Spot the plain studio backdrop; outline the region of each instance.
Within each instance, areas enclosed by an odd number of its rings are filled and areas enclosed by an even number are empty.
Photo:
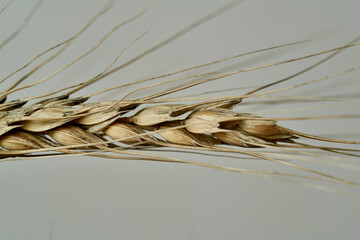
[[[356,239],[360,232],[359,226],[360,216],[359,200],[272,179],[181,164],[92,158],[88,157],[64,157],[0,163],[0,240],[32,239],[180,239]],[[311,39],[312,41],[299,45],[253,55],[191,72],[195,74],[205,71],[230,71],[302,56],[346,44],[359,35],[360,2],[355,0],[253,1],[248,0],[220,15],[138,61],[80,92],[76,96],[141,79],[159,75],[245,52],[296,41]],[[121,28],[98,49],[86,58],[52,79],[32,89],[23,90],[9,96],[9,100],[27,96],[33,96],[84,81],[103,71],[128,44],[145,32],[150,31],[125,51],[116,64],[118,66],[175,33],[186,26],[224,5],[228,1],[202,0],[191,1],[157,0],[144,16]],[[0,76],[3,77],[20,67],[37,54],[76,33],[105,3],[99,0],[45,0],[23,31],[0,51]],[[92,47],[112,27],[137,13],[148,5],[149,1],[120,1],[74,42],[64,54],[30,77],[26,83],[41,79]],[[288,76],[316,62],[320,57],[257,71],[240,74],[177,93],[170,97],[196,96],[200,93],[222,90],[228,91],[211,93],[203,96],[242,95],[248,87],[257,86]],[[279,104],[248,104],[253,101],[272,100],[270,97],[245,101],[236,111],[257,113],[266,116],[306,116],[330,114],[359,114],[358,105],[333,102],[308,102],[290,105],[286,100]],[[358,139],[360,127],[358,119],[288,121],[279,123],[293,129],[322,136]],[[177,158],[243,168],[281,171],[291,173],[302,173],[293,169],[263,160],[255,160],[242,156],[235,158],[221,154],[211,156],[165,150],[153,153]],[[357,97],[359,91],[359,72],[353,72],[328,81],[287,92],[281,95]],[[294,79],[282,87],[322,77],[358,65],[360,57],[360,47],[353,47],[315,69]],[[32,0],[15,0],[0,16],[0,40],[5,39],[19,26],[36,2]],[[359,182],[359,169],[351,170],[292,159],[290,155],[287,161]],[[95,97],[93,101],[118,98],[139,86],[132,86]],[[134,98],[151,94],[183,83],[142,91],[129,97]],[[334,184],[337,189],[358,193],[358,189]],[[3,84],[0,89],[5,89],[16,77]],[[8,1],[0,1],[1,8]],[[295,108],[307,108],[297,112]]]

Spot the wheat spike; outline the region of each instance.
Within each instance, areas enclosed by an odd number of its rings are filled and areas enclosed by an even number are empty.
[[[359,95],[358,90],[360,40],[357,29],[359,2],[354,0],[344,1],[215,1],[142,1],[118,0],[108,3],[96,0],[70,1],[4,0],[0,5],[0,239],[48,239],[68,239],[352,239],[358,236],[360,181]]]
[[[196,69],[202,68],[248,55],[286,47],[307,42],[302,41],[274,46],[221,59],[155,77],[152,77],[106,89],[82,96],[72,97],[77,92],[123,68],[176,39],[195,27],[235,5],[231,3],[185,28],[167,39],[121,65],[113,67],[122,54],[146,34],[140,35],[125,47],[118,56],[105,70],[94,77],[79,84],[74,84],[53,92],[48,92],[41,96],[26,97],[11,101],[6,101],[7,97],[20,90],[42,84],[59,74],[97,49],[119,28],[137,19],[147,11],[148,7],[112,28],[93,47],[47,76],[31,83],[19,86],[25,79],[57,57],[94,22],[110,8],[106,7],[93,17],[81,30],[71,37],[38,54],[26,64],[2,79],[1,83],[29,66],[40,57],[57,48],[62,47],[57,52],[22,76],[14,84],[1,92],[0,116],[0,155],[5,162],[9,157],[33,158],[44,152],[50,156],[56,152],[64,154],[83,154],[93,156],[101,156],[106,152],[143,160],[183,163],[225,170],[243,172],[239,169],[188,161],[131,151],[131,149],[149,149],[171,147],[186,149],[236,153],[271,161],[317,175],[312,177],[294,174],[280,174],[293,179],[315,179],[321,182],[332,182],[358,187],[358,183],[315,170],[278,160],[275,153],[255,152],[259,148],[300,154],[306,156],[314,156],[309,148],[345,155],[358,150],[352,149],[306,145],[299,141],[304,138],[314,139],[324,142],[335,142],[356,145],[360,141],[347,141],[315,136],[281,126],[277,120],[304,119],[307,117],[269,118],[256,114],[240,112],[237,106],[245,104],[245,100],[263,97],[337,77],[358,70],[360,67],[355,67],[320,78],[299,84],[258,93],[264,89],[278,85],[316,67],[346,49],[355,48],[360,44],[357,39],[351,43],[297,57],[258,66],[238,69],[234,71],[204,71],[199,74],[177,77],[133,90],[114,100],[91,102],[93,96],[140,83],[157,80]],[[207,99],[197,99],[197,103],[178,103],[192,99],[180,98],[171,100],[163,97],[187,89],[247,72],[260,70],[313,58],[327,54],[331,54],[307,68],[286,78],[268,83],[237,96],[214,97]],[[196,80],[169,89],[136,99],[127,99],[135,92],[188,79]],[[309,119],[339,117],[358,117],[358,115],[336,115],[332,116],[308,117]],[[255,175],[280,175],[277,173],[263,172]],[[110,158],[117,156],[105,155]],[[56,94],[67,91],[61,95]]]

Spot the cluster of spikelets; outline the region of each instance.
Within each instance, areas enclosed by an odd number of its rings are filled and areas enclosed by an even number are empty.
[[[25,98],[7,102],[6,97],[11,93],[46,81],[89,54],[102,44],[102,42],[121,26],[137,18],[145,12],[147,8],[131,18],[119,24],[106,34],[93,48],[50,75],[34,83],[16,88],[26,78],[62,53],[66,48],[100,16],[110,8],[106,7],[90,20],[88,24],[72,37],[41,53],[24,66],[0,81],[0,83],[25,68],[38,58],[56,48],[61,47],[58,51],[36,67],[6,90],[0,94],[0,159],[5,161],[13,157],[27,159],[35,158],[42,153],[47,157],[58,151],[63,156],[71,154],[124,159],[132,159],[183,163],[268,177],[294,182],[294,178],[342,184],[360,187],[360,184],[341,178],[276,158],[279,154],[252,151],[248,148],[263,148],[282,151],[284,157],[288,157],[287,153],[294,153],[311,157],[316,156],[327,157],[327,155],[315,154],[308,150],[320,150],[324,152],[359,157],[352,153],[356,149],[325,147],[305,144],[297,141],[298,138],[309,138],[326,142],[353,144],[360,144],[360,142],[324,138],[291,130],[278,125],[275,118],[266,118],[248,113],[238,113],[233,110],[244,98],[255,97],[254,93],[283,82],[308,71],[331,58],[343,50],[360,44],[356,38],[352,43],[336,48],[271,64],[245,69],[223,74],[217,73],[206,73],[172,79],[172,81],[197,77],[210,77],[203,80],[161,93],[135,100],[125,100],[132,92],[118,100],[89,103],[85,102],[93,95],[125,86],[119,86],[81,97],[71,98],[72,94],[85,87],[130,64],[153,51],[163,46],[202,23],[230,8],[231,4],[212,13],[187,27],[124,64],[113,69],[111,68],[124,50],[129,47],[132,43],[123,50],[118,57],[105,71],[88,81],[40,96]],[[169,104],[160,100],[158,105],[143,106],[143,104],[153,104],[153,99],[204,83],[248,71],[271,67],[320,55],[327,53],[333,53],[309,67],[286,78],[259,87],[241,96],[220,98],[193,104]],[[269,171],[234,168],[131,151],[131,149],[151,149],[155,147],[172,147],[184,149],[201,150],[241,154],[270,161],[307,172],[315,175],[303,175]],[[132,84],[169,76],[247,55],[301,43],[301,41],[249,52],[156,77],[138,81]],[[358,66],[322,78],[260,94],[265,95],[290,89],[321,81],[360,69]],[[72,88],[69,92],[58,97],[51,97],[26,106],[29,100],[48,97]],[[295,182],[308,187],[338,193],[339,192],[302,182]],[[166,81],[145,87],[159,86],[170,81]],[[110,156],[103,153],[116,153]]]
[[[218,145],[238,146],[249,148],[256,148],[261,147],[282,149],[292,151],[287,146],[298,143],[294,140],[304,135],[298,132],[279,126],[275,120],[246,113],[237,113],[231,110],[242,100],[229,100],[212,103],[205,102],[192,105],[178,104],[155,105],[135,111],[141,104],[130,101],[107,101],[95,103],[85,103],[88,97],[72,98],[65,96],[52,98],[24,107],[25,101],[17,100],[0,104],[0,146],[5,150],[0,150],[0,156],[4,158],[24,156],[28,154],[55,151],[64,154],[86,154],[97,157],[103,157],[171,162],[191,164],[200,166],[246,173],[264,176],[273,175],[344,184],[359,187],[357,183],[314,170],[279,160],[273,157],[250,151],[227,148]],[[171,147],[213,151],[238,153],[275,162],[321,176],[317,177],[277,172],[241,169],[158,156],[136,152],[128,151],[127,147],[146,147]],[[104,152],[119,154],[123,156],[111,156],[100,154]],[[277,142],[287,143],[281,146]],[[338,193],[332,189],[331,192]]]
[[[132,21],[142,15],[150,7],[146,8],[133,17],[117,25],[104,36],[102,40],[87,52],[52,74],[37,82],[20,87],[14,88],[34,72],[62,53],[72,41],[88,28],[94,21],[108,10],[111,6],[106,6],[97,14],[74,36],[41,53],[24,66],[0,81],[3,82],[11,76],[25,68],[39,57],[52,50],[61,46],[60,50],[32,70],[0,95],[0,146],[10,152],[2,151],[0,155],[5,157],[10,155],[17,156],[21,155],[19,151],[42,149],[62,150],[91,148],[114,149],[116,142],[134,145],[177,146],[189,146],[208,147],[219,144],[236,145],[244,147],[257,147],[283,141],[291,142],[293,136],[284,128],[277,126],[275,121],[248,114],[231,112],[231,109],[241,101],[241,97],[229,100],[219,100],[189,105],[160,105],[147,107],[135,113],[141,103],[134,101],[126,101],[124,96],[121,100],[95,103],[84,103],[89,97],[70,98],[71,94],[119,69],[124,66],[109,70],[117,59],[101,74],[79,85],[75,89],[64,95],[43,100],[29,106],[25,105],[31,98],[27,98],[6,102],[6,97],[12,92],[44,82],[54,76],[92,52],[115,31],[123,25]],[[173,36],[157,45],[130,61],[129,64],[156,49],[175,39],[188,31],[229,9],[237,3],[231,3],[219,9],[189,26]],[[183,70],[185,71],[252,53],[246,53],[218,61]],[[195,85],[225,77],[230,74],[226,74],[195,83]],[[145,98],[142,103],[147,103],[147,100],[176,91],[181,91],[182,87],[174,91]],[[254,53],[295,44],[291,43],[252,52]],[[205,73],[197,76],[210,75],[215,73]],[[62,145],[69,146],[69,148],[57,148]],[[41,151],[29,151],[21,153],[33,153]],[[2,11],[13,1],[10,0]],[[191,83],[183,88],[192,87]],[[108,137],[115,141],[109,142]],[[52,93],[44,96],[50,96],[55,93]],[[29,16],[34,13],[34,9]]]
[[[127,113],[137,106],[131,103],[111,101],[96,103],[81,103],[85,98],[72,99],[68,98],[55,98],[25,107],[21,106],[25,103],[18,101],[0,104],[2,117],[0,121],[1,129],[0,146],[9,150],[27,150],[62,145],[96,144],[101,148],[107,144],[98,145],[104,141],[104,134],[115,140],[127,144],[145,144],[156,145],[164,141],[174,144],[196,146],[203,146],[217,144],[225,144],[246,147],[254,147],[264,144],[271,144],[278,141],[290,141],[294,136],[285,129],[277,125],[276,121],[255,116],[251,114],[237,113],[229,110],[239,102],[233,101],[216,104],[210,104],[196,108],[184,104],[162,105],[147,107],[128,117],[121,117],[122,114]],[[153,131],[157,132],[164,140],[160,139],[154,135]]]

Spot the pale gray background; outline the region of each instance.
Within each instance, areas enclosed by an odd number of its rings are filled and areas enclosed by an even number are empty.
[[[49,233],[53,227],[53,239],[292,239],[357,239],[360,232],[359,226],[360,216],[359,201],[275,180],[190,166],[151,162],[138,162],[78,157],[0,163],[0,239],[49,239]],[[82,92],[89,92],[127,82],[172,71],[248,51],[311,38],[313,42],[300,46],[240,59],[208,69],[239,69],[304,55],[342,45],[358,36],[360,2],[356,0],[278,1],[247,1],[125,69]],[[155,44],[227,2],[203,0],[189,1],[158,0],[144,16],[120,30],[92,55],[40,87],[14,94],[11,99],[31,94],[35,95],[48,90],[54,90],[71,83],[83,81],[101,72],[126,45],[145,31],[150,30],[149,34],[127,50],[118,63],[123,62]],[[70,36],[83,26],[103,5],[105,1],[87,0],[46,0],[22,33],[1,51],[0,64],[0,76],[4,76],[24,64],[39,52]],[[34,81],[52,72],[90,47],[115,24],[135,14],[147,5],[148,1],[127,1],[116,1],[116,6],[77,41],[64,55],[36,74],[29,81]],[[284,77],[312,64],[313,60],[240,75],[192,89],[174,96],[186,95],[206,91],[256,85]],[[335,121],[284,122],[284,126],[324,136],[343,133],[343,138],[358,139],[359,121],[351,118],[341,125]],[[359,73],[355,72],[329,82],[327,89],[321,84],[306,88],[309,92],[301,89],[282,94],[315,95],[335,95],[339,93],[359,93]],[[175,157],[243,168],[300,172],[263,161],[174,153],[160,153]],[[321,67],[294,80],[299,82],[313,79],[358,65],[360,52],[358,47],[350,49]],[[36,1],[30,0],[16,0],[0,17],[0,39],[4,39],[19,25]],[[359,173],[301,161],[296,163],[360,182]],[[277,107],[269,106],[245,105],[236,110],[247,112],[251,111],[260,113],[290,107],[285,104]],[[359,113],[357,104],[346,107],[340,106],[341,111],[328,108],[321,110],[320,114]],[[315,110],[296,113],[275,113],[270,116],[309,116],[320,111]],[[123,97],[123,90],[96,99]],[[343,190],[359,193],[357,189],[333,185]],[[220,94],[239,95],[244,91],[238,90]],[[1,0],[0,7],[7,1]],[[140,94],[150,94],[150,90]],[[295,103],[294,107],[303,106]]]

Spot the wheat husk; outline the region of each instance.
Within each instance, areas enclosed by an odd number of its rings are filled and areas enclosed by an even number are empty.
[[[115,122],[117,123],[110,124],[104,131],[105,134],[114,140],[119,139],[119,143],[120,142],[127,144],[141,144],[148,143],[148,140],[156,141],[156,139],[150,135],[144,136],[139,136],[139,134],[144,134],[145,132],[146,131],[136,126],[127,123]]]
[[[164,122],[173,121],[178,119],[178,115],[177,111],[183,108],[187,105],[177,104],[173,104],[175,105],[161,105],[144,108],[134,115],[131,119],[134,123],[140,126],[151,126],[159,124]]]
[[[43,136],[23,131],[12,131],[11,133],[5,134],[0,137],[0,146],[8,150],[23,150],[38,149],[45,148],[51,146],[51,142],[44,137]]]
[[[67,146],[84,144],[91,143],[101,143],[103,139],[101,139],[95,135],[90,133],[82,128],[70,125],[66,125],[68,126],[63,126],[52,129],[48,131],[48,135],[54,139],[59,144]]]

